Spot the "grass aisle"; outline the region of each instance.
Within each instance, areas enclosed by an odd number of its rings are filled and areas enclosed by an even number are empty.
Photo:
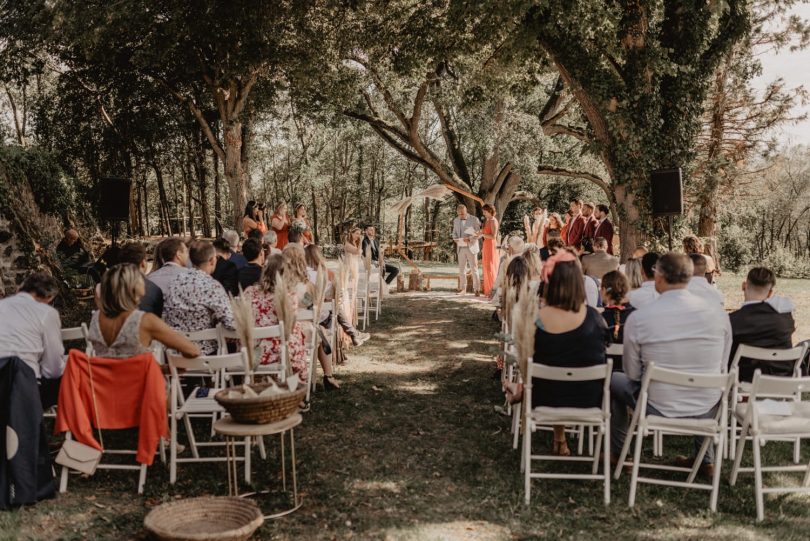
[[[442,292],[390,296],[380,320],[371,324],[372,341],[350,352],[350,363],[337,372],[344,388],[331,394],[319,390],[296,436],[300,486],[305,498],[303,508],[289,517],[265,524],[254,539],[370,539],[401,540],[658,539],[807,539],[808,499],[801,496],[783,496],[766,501],[766,523],[755,527],[751,476],[742,477],[733,491],[726,484],[730,463],[724,463],[718,515],[707,513],[708,493],[641,486],[635,511],[627,509],[628,477],[613,483],[613,505],[604,508],[600,483],[535,480],[531,507],[523,507],[519,455],[511,449],[508,420],[495,414],[492,407],[501,400],[497,382],[492,380],[495,324],[490,320],[491,305],[480,300]],[[0,515],[0,539],[143,539],[141,524],[150,507],[174,498],[227,493],[226,472],[222,464],[186,465],[179,470],[178,485],[168,485],[166,468],[159,464],[150,469],[144,498],[136,496],[134,475],[100,472],[91,480],[72,480],[70,493],[28,509]],[[254,470],[259,488],[278,483],[277,439],[270,443],[268,464],[254,455]],[[769,445],[764,456],[789,457],[789,447]],[[689,444],[667,438],[664,448],[670,456]],[[536,450],[549,447],[549,436],[536,436]],[[802,459],[810,459],[807,445]]]

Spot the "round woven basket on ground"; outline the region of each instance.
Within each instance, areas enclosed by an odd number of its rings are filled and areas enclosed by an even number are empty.
[[[144,520],[144,526],[153,538],[163,541],[245,541],[262,525],[264,519],[261,511],[253,501],[235,497],[200,497],[175,501],[160,505],[149,512]]]
[[[223,389],[215,394],[215,399],[231,416],[237,423],[254,424],[266,424],[283,420],[298,411],[300,403],[306,398],[306,385],[300,383],[296,391],[286,392],[269,397],[237,398],[228,398],[228,392],[232,389],[237,389],[237,387]],[[257,394],[272,384],[266,383],[264,384],[251,384],[250,386]]]

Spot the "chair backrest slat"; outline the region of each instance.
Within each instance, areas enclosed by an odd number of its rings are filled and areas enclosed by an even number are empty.
[[[810,377],[796,378],[772,376],[763,376],[758,369],[753,378],[751,394],[752,400],[759,398],[770,397],[785,397],[794,395],[804,392],[810,392]]]
[[[763,361],[776,362],[796,362],[802,360],[807,350],[807,344],[804,343],[789,349],[776,349],[762,348],[743,344],[739,345],[732,363],[732,367],[738,366],[740,359],[744,358]]]
[[[602,379],[610,376],[612,369],[612,363],[601,364],[585,367],[571,368],[550,366],[538,363],[530,362],[528,365],[528,377],[533,378],[538,378],[557,381],[590,381]]]
[[[663,368],[654,365],[654,363],[650,363],[647,368],[647,374],[651,382],[664,383],[683,387],[700,388],[706,389],[711,388],[724,388],[728,381],[729,375],[724,373],[697,373],[677,371]]]
[[[623,345],[616,343],[612,343],[607,346],[606,355],[609,356],[623,356]]]
[[[70,341],[85,340],[87,336],[87,328],[85,324],[81,324],[83,325],[78,327],[64,328],[61,329],[61,337],[62,341]]]
[[[168,354],[169,365],[174,369],[178,368],[190,371],[206,371],[215,372],[223,369],[234,368],[244,368],[247,356],[244,347],[240,352],[232,354],[208,356],[202,356],[194,358],[186,358],[182,356],[174,354]]]

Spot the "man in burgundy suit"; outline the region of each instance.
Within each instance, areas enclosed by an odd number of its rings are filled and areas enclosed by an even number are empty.
[[[597,224],[597,220],[594,215],[595,207],[593,203],[589,202],[584,202],[582,209],[582,216],[585,221],[585,225],[581,242],[582,251],[589,253],[594,253],[593,242],[595,236],[595,229]]]
[[[594,216],[596,220],[593,232],[593,237],[603,237],[607,242],[607,253],[613,255],[613,237],[614,233],[612,224],[608,218],[609,212],[609,206],[602,204],[598,204],[594,212]]]
[[[567,231],[567,244],[577,249],[581,249],[582,240],[584,236],[586,221],[581,213],[583,204],[581,199],[572,199],[569,203],[570,214],[569,223],[570,224]]]

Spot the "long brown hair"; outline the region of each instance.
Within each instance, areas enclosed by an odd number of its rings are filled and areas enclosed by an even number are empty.
[[[544,296],[546,305],[573,312],[579,311],[585,301],[584,277],[578,260],[557,263],[544,289]]]
[[[362,232],[361,228],[360,228],[356,226],[349,231],[347,238],[347,243],[355,245],[358,248],[360,248],[361,239],[357,239],[357,241],[356,242],[352,240],[352,237],[355,232]]]
[[[296,243],[288,243],[282,251],[282,255],[285,281],[292,284],[291,279],[295,283],[307,283],[308,279],[306,263],[306,259],[303,247]]]
[[[284,262],[282,256],[278,254],[274,254],[269,257],[265,263],[258,283],[257,285],[260,291],[267,293],[273,293],[275,288],[276,278],[277,274],[284,275]]]

